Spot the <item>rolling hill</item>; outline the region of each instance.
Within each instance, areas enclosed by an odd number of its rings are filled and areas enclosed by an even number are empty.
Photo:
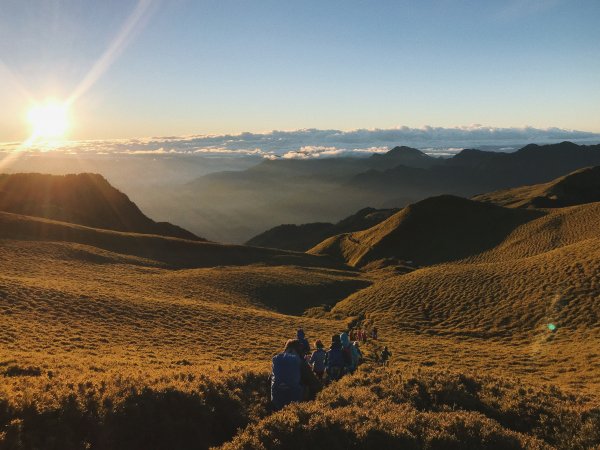
[[[300,251],[306,251],[327,238],[337,234],[363,230],[375,225],[379,223],[398,211],[397,209],[384,209],[364,208],[356,213],[334,224],[330,223],[313,223],[298,225],[289,224],[277,226],[258,235],[246,242],[246,245]]]
[[[10,212],[0,212],[0,432],[0,448],[211,448],[245,448],[318,447],[330,436],[332,449],[358,446],[426,448],[592,448],[600,444],[598,404],[600,355],[600,201],[546,209],[512,208],[444,194],[411,204],[370,228],[330,237],[307,253],[223,244],[158,235],[112,230]],[[268,408],[267,374],[272,356],[302,326],[310,339],[327,340],[352,325],[379,329],[380,338],[361,345],[367,362],[358,372],[326,387],[315,401],[294,405],[272,415]],[[386,344],[392,351],[391,367],[377,367],[378,355]],[[389,269],[409,261],[410,269],[402,272]],[[360,224],[369,214],[366,209],[355,216]]]
[[[192,233],[166,222],[155,222],[143,214],[139,209],[127,196],[110,185],[101,175],[85,173],[65,176],[28,173],[0,175],[0,211],[45,218],[103,229],[170,236],[194,240],[203,240]]]
[[[552,208],[570,206],[585,203],[600,201],[600,166],[595,166],[578,170],[569,174],[546,183],[536,185],[520,187],[481,195],[474,197],[475,200],[493,203],[503,206],[525,208],[529,207],[536,208]]]
[[[420,266],[462,259],[494,247],[502,242],[507,235],[519,225],[540,216],[539,212],[510,209],[452,196],[441,196],[427,199],[408,206],[381,223],[367,230],[335,236],[326,240],[309,251],[312,254],[326,255],[354,266],[363,266],[368,263],[389,258],[413,263]]]

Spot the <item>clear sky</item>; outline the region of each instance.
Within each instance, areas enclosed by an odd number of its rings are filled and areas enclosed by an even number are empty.
[[[501,127],[555,127],[600,132],[600,0],[507,0],[438,1],[416,0],[165,0],[161,1],[105,0],[1,0],[0,13],[0,141],[25,139],[28,132],[24,119],[32,102],[52,97],[60,100],[72,98],[72,139],[95,139],[300,129],[304,128],[339,129],[439,126],[450,127],[477,123]]]

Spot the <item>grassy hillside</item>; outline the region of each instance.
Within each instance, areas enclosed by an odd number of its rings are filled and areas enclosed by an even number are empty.
[[[600,201],[600,166],[584,168],[549,182],[530,186],[525,186],[476,196],[473,200],[488,202],[509,207],[516,207],[555,208]]]
[[[504,449],[591,448],[598,443],[600,419],[599,411],[575,396],[565,396],[561,391],[545,388],[525,389],[509,377],[498,378],[447,371],[422,370],[414,367],[391,370],[376,369],[370,366],[355,376],[346,378],[322,392],[314,403],[296,405],[252,424],[232,441],[220,448],[229,450],[236,449],[314,448],[341,449],[355,448],[368,449],[392,448],[421,449]]]
[[[408,206],[385,221],[365,231],[346,234],[333,237],[314,247],[309,253],[314,254],[327,255],[354,266],[362,266],[373,261],[388,258],[413,262],[418,265],[425,265],[461,259],[494,247],[503,241],[508,234],[519,225],[540,216],[539,212],[509,209],[451,196],[440,196],[431,198]]]
[[[158,223],[145,216],[127,196],[110,185],[102,175],[86,173],[60,176],[34,173],[20,173],[18,174],[0,174],[0,211],[39,217],[104,229],[171,236],[187,239],[200,240],[197,236],[179,227],[166,222]]]
[[[211,267],[221,265],[243,265],[256,263],[274,265],[285,265],[294,264],[312,267],[337,266],[326,258],[278,250],[247,247],[181,239],[156,235],[119,232],[88,227],[45,219],[0,212],[0,238],[5,239],[72,242],[82,244],[117,253],[155,261],[174,267]]]
[[[0,448],[102,449],[245,448],[406,448],[423,449],[470,448],[585,449],[600,446],[600,202],[553,209],[511,208],[444,195],[411,205],[370,229],[338,236],[321,244],[312,255],[272,249],[222,245],[155,235],[120,232],[4,212],[0,217]],[[327,343],[333,334],[347,329],[350,324],[379,329],[380,339],[362,346],[367,362],[359,372],[325,388],[315,401],[292,406],[273,414],[269,411],[267,375],[271,358],[303,326],[311,342],[318,337]],[[378,367],[378,356],[385,344],[392,350],[391,368]]]
[[[399,209],[384,209],[364,208],[354,214],[334,224],[330,223],[313,223],[298,225],[289,224],[277,226],[258,235],[246,242],[247,245],[271,248],[276,248],[297,251],[306,251],[328,238],[338,234],[363,230],[367,229],[381,222],[397,212]]]
[[[388,336],[402,336],[390,343],[400,353],[410,359],[424,348],[431,348],[425,359],[435,363],[467,367],[485,360],[492,368],[510,364],[512,372],[524,376],[530,374],[567,385],[575,389],[600,390],[600,379],[598,375],[600,336],[599,318],[600,314],[600,203],[591,204],[546,211],[543,216],[518,226],[496,247],[455,262],[434,265],[399,275],[389,271],[372,274],[377,280],[372,286],[356,293],[336,305],[332,311],[333,315],[361,317],[367,324],[380,326]],[[461,354],[470,356],[457,358]]]

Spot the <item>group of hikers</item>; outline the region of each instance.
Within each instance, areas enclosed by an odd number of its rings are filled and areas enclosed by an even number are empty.
[[[299,328],[296,338],[287,341],[283,352],[278,354],[272,359],[271,388],[271,400],[273,409],[278,410],[290,403],[307,400],[312,400],[321,389],[324,383],[338,380],[345,375],[354,372],[363,359],[359,344],[367,342],[367,331],[359,329],[332,335],[328,350],[320,339],[315,341],[315,349],[312,350],[303,330]],[[386,346],[380,356],[380,360],[385,366],[391,354]],[[371,338],[377,339],[377,328],[371,330]]]

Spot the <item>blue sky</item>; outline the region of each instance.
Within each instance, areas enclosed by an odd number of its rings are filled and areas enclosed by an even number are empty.
[[[78,94],[72,106],[72,139],[100,139],[193,134],[216,134],[311,128],[350,130],[361,128],[421,127],[427,125],[447,127],[481,124],[497,127],[554,127],[600,132],[600,2],[596,0],[450,1],[353,1],[231,0],[113,1],[3,0],[0,4],[0,98],[0,141],[25,139],[27,132],[23,119],[31,102],[51,97],[63,99],[69,98],[119,35],[124,38],[106,65]],[[127,20],[137,10],[137,20]]]

